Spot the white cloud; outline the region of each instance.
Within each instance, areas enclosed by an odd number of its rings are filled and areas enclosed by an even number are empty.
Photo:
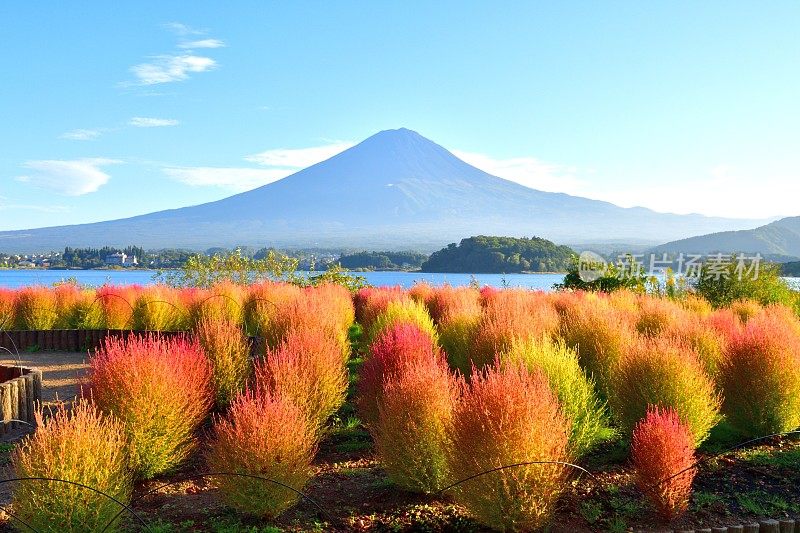
[[[267,169],[232,167],[163,167],[163,172],[172,178],[182,183],[192,186],[215,186],[238,192],[246,191],[278,180],[295,172],[295,169]]]
[[[534,189],[551,192],[562,192],[570,194],[579,194],[584,186],[583,182],[575,176],[576,169],[546,162],[530,157],[519,157],[503,159],[494,158],[485,154],[455,150],[450,151],[464,161],[492,175],[516,182]]]
[[[272,149],[245,157],[247,161],[254,162],[264,166],[277,167],[286,167],[298,169],[302,169],[327,159],[355,145],[355,143],[344,141],[339,141],[329,144],[313,147],[297,149]]]
[[[174,33],[181,36],[190,35],[201,35],[205,32],[198,30],[194,29],[187,25],[179,22],[171,22],[163,25],[168,29]]]
[[[102,134],[102,130],[96,129],[76,129],[63,133],[59,138],[70,140],[76,140],[81,141],[92,140],[98,138]]]
[[[29,184],[69,196],[78,196],[94,192],[109,181],[110,176],[101,170],[103,166],[121,163],[121,161],[103,158],[85,158],[76,160],[37,160],[24,163],[23,167],[36,171],[30,174],[16,177],[17,181]]]
[[[151,85],[185,80],[189,78],[189,74],[203,72],[213,69],[217,64],[215,60],[211,58],[189,54],[182,54],[178,55],[162,55],[154,57],[152,61],[131,67],[131,71],[136,77],[140,85]]]
[[[178,47],[182,49],[211,49],[225,47],[226,45],[222,40],[209,38],[210,39],[204,39],[180,43]]]
[[[179,120],[147,117],[132,117],[128,123],[130,126],[146,128],[149,127],[160,127],[175,126],[179,124]]]

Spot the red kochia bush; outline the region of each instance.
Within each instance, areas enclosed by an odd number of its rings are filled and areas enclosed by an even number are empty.
[[[339,344],[320,330],[314,329],[306,330],[291,330],[278,346],[268,350],[264,359],[257,363],[254,376],[256,388],[272,395],[287,398],[300,408],[316,431],[322,431],[328,419],[344,402],[348,384],[347,372]]]
[[[378,403],[378,420],[371,429],[381,461],[390,479],[404,489],[417,492],[432,493],[444,487],[448,478],[447,472],[448,438],[446,430],[451,420],[456,391],[456,381],[450,373],[443,357],[434,360],[418,361],[404,366],[395,374],[384,381],[381,397]]]
[[[501,367],[493,366],[472,376],[470,386],[464,388],[461,400],[456,405],[451,426],[452,451],[449,462],[452,479],[461,480],[501,467],[536,461],[568,461],[568,446],[569,426],[545,377],[538,373],[531,374],[521,365],[505,365]],[[566,480],[567,471],[562,464],[532,464],[511,467],[476,477],[457,486],[454,490],[455,500],[486,525],[505,531],[526,531],[537,530],[547,525]]]
[[[359,373],[357,405],[362,421],[368,426],[376,422],[378,415],[378,403],[382,394],[383,383],[393,378],[404,366],[417,362],[429,364],[440,359],[441,355],[434,339],[417,325],[405,322],[399,322],[383,330],[370,345],[369,353]]]
[[[494,293],[485,299],[483,315],[476,328],[476,333],[470,356],[472,364],[480,368],[492,363],[497,355],[510,349],[514,340],[536,340],[552,336],[559,329],[559,316],[544,294],[526,290],[507,289]]]
[[[636,426],[633,432],[631,446],[632,458],[636,474],[636,483],[661,516],[666,520],[670,520],[680,515],[687,509],[690,496],[692,482],[696,472],[694,465],[694,446],[692,433],[674,410],[650,406],[645,416]]]
[[[240,511],[258,517],[274,517],[295,503],[299,497],[297,493],[278,484],[283,484],[301,492],[313,473],[311,465],[316,449],[315,433],[300,408],[284,397],[261,393],[247,393],[237,397],[231,404],[227,417],[215,420],[211,442],[207,454],[207,462],[211,471],[243,474],[256,477],[251,478],[239,476],[216,476],[215,481],[226,503]]]
[[[91,358],[88,376],[88,388],[83,393],[91,396],[102,411],[116,416],[123,424],[131,449],[131,464],[140,477],[149,478],[172,469],[186,459],[196,445],[194,433],[209,413],[214,396],[211,380],[211,368],[199,344],[183,337],[163,338],[156,336],[132,336],[126,340],[107,338],[98,353]]]
[[[766,310],[749,319],[743,329],[731,339],[722,365],[719,379],[724,393],[723,411],[730,422],[738,429],[749,436],[759,436],[792,430],[800,426],[800,332],[794,319]]]

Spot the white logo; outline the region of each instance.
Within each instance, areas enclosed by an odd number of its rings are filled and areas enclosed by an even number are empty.
[[[608,266],[604,258],[595,252],[589,251],[584,251],[579,255],[578,268],[578,273],[581,280],[587,283],[590,283],[602,277],[606,274]]]

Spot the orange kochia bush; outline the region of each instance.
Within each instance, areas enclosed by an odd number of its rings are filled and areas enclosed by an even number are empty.
[[[780,310],[768,309],[750,318],[744,327],[732,337],[722,364],[719,378],[724,394],[723,411],[730,422],[743,433],[753,437],[792,430],[800,426],[800,323]]]
[[[131,336],[124,340],[107,338],[101,348],[89,361],[89,369],[83,394],[91,398],[104,413],[115,415],[123,425],[130,445],[131,464],[139,476],[149,478],[173,469],[189,456],[196,446],[195,432],[208,415],[214,399],[210,365],[199,343],[182,336],[169,338],[150,336]]]
[[[419,492],[432,493],[444,487],[448,479],[447,457],[449,450],[449,440],[446,430],[451,421],[453,405],[456,397],[456,380],[450,373],[445,360],[441,357],[418,360],[404,366],[385,378],[377,405],[378,411],[377,421],[370,427],[382,463],[390,479],[404,489]]]
[[[274,395],[262,391],[258,393],[249,392],[236,397],[231,404],[227,416],[215,420],[210,445],[207,452],[207,462],[211,471],[239,474],[244,476],[220,475],[214,479],[227,504],[242,512],[259,517],[275,517],[299,499],[297,491],[301,491],[313,473],[311,463],[316,451],[316,432],[301,409],[288,398]],[[294,491],[278,484],[290,486]]]
[[[223,315],[211,314],[202,317],[197,324],[194,332],[211,365],[216,407],[223,410],[236,395],[244,390],[252,369],[250,354],[250,344],[241,327],[238,323],[222,318]]]
[[[632,459],[636,474],[636,483],[661,516],[666,520],[670,520],[680,515],[687,509],[691,492],[691,487],[696,471],[694,467],[694,438],[688,426],[682,422],[676,411],[649,406],[645,416],[636,426],[633,432],[631,444]]]
[[[323,430],[329,417],[344,403],[348,385],[348,377],[346,367],[341,355],[341,348],[338,342],[319,329],[292,329],[275,348],[268,349],[264,358],[256,364],[254,375],[255,388],[270,395],[284,397],[297,405],[308,419],[315,431],[319,432]]]
[[[470,354],[472,364],[480,368],[490,364],[496,359],[497,355],[510,349],[515,340],[537,340],[551,337],[558,332],[559,324],[559,315],[544,293],[518,289],[506,289],[484,295],[484,308],[482,316],[475,329],[475,336]]]
[[[548,523],[567,476],[566,468],[560,464],[519,464],[529,462],[568,461],[569,424],[563,414],[546,378],[540,373],[531,373],[521,365],[494,365],[473,374],[469,386],[463,386],[461,399],[456,404],[450,431],[452,446],[449,462],[452,478],[460,481],[477,475],[454,488],[454,498],[480,521],[492,527],[506,531],[521,531],[538,530]],[[498,467],[519,465],[481,475]]]

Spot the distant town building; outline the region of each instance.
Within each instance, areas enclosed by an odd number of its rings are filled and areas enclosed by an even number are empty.
[[[118,252],[106,256],[104,260],[106,265],[111,266],[134,266],[138,264],[136,256],[129,256],[122,252]]]

